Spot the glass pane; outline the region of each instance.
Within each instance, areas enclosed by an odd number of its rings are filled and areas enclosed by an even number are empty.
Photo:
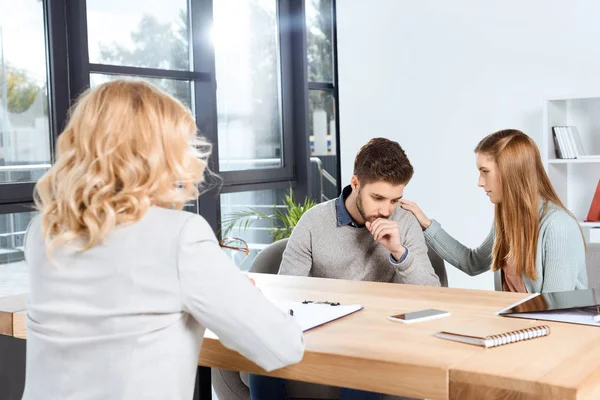
[[[216,66],[218,130],[220,171],[277,168],[283,166],[282,151],[282,137],[280,101],[280,67],[276,0],[257,0],[241,2],[237,0],[215,0],[213,5],[214,9],[214,23],[212,35],[215,50]]]
[[[126,0],[87,0],[88,44],[90,62],[95,63],[139,67],[184,70],[190,69],[189,31],[187,0]]]
[[[25,232],[31,220],[38,212],[26,212],[24,213],[0,214],[0,297],[25,293],[29,292],[28,287],[28,271],[24,262],[23,251],[23,244]]]
[[[333,71],[333,13],[332,0],[306,0],[306,20],[307,42],[308,78],[309,82],[322,82],[333,83],[334,76]]]
[[[335,98],[331,92],[323,90],[309,90],[309,120],[310,142],[311,155],[323,156],[326,155],[336,155],[336,133]]]
[[[331,92],[323,90],[309,90],[309,119],[310,142],[312,173],[313,175],[311,193],[312,197],[320,201],[324,201],[337,197],[337,181],[339,178],[337,175],[337,145],[335,105],[335,97]]]
[[[94,74],[90,74],[90,86],[94,87],[106,82],[118,79],[123,79],[142,80],[150,83],[176,98],[192,110],[191,101],[191,85],[189,81],[185,81],[166,79],[147,78],[116,75]]]
[[[43,3],[36,0],[11,1],[7,0],[0,0],[0,183],[36,181],[50,166],[50,133],[48,111],[45,42],[45,32]]]
[[[282,207],[284,196],[289,193],[289,189],[273,189],[267,190],[241,192],[224,194],[220,194],[221,212],[221,236],[239,238],[247,242],[251,254],[246,258],[244,252],[233,250],[226,250],[231,256],[234,261],[242,270],[247,271],[251,265],[258,252],[269,244],[273,242],[275,222],[271,219],[262,219],[256,218],[256,214],[273,215],[275,207]],[[249,217],[253,222],[244,228],[244,223]],[[226,228],[235,221],[235,226],[230,231]]]

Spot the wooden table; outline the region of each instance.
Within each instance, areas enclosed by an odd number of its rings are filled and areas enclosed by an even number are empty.
[[[22,339],[26,338],[25,320],[26,308],[26,295],[16,295],[14,296],[0,298],[0,334],[11,336]]]
[[[435,332],[468,323],[478,323],[497,326],[500,330],[526,327],[540,324],[535,321],[496,317],[493,313],[525,296],[521,294],[389,284],[252,274],[263,293],[274,300],[317,300],[338,301],[345,304],[359,303],[365,306],[364,310],[305,333],[306,351],[301,363],[273,372],[273,376],[420,398],[439,399],[600,399],[600,328],[546,322],[553,330],[549,337],[488,349],[439,339],[433,336]],[[223,347],[211,332],[207,332],[198,365],[234,370],[264,373],[261,369],[238,354]],[[436,308],[452,312],[452,317],[409,325],[391,322],[386,319],[388,315],[425,308]],[[25,336],[18,314],[1,312],[3,306],[0,298],[0,324],[10,314],[14,334]]]
[[[522,294],[428,287],[254,274],[253,277],[264,294],[273,299],[335,301],[347,304],[359,303],[365,306],[364,310],[305,333],[306,351],[301,363],[273,372],[273,376],[420,398],[443,399],[600,399],[600,328],[548,322],[542,322],[551,326],[552,334],[547,337],[490,349],[442,340],[433,336],[435,332],[468,323],[479,323],[497,326],[499,330],[539,325],[537,321],[498,317],[494,316],[495,312],[526,296]],[[261,373],[261,369],[238,354],[223,347],[213,334],[206,335],[198,364],[206,366]],[[452,317],[409,325],[387,321],[387,316],[400,312],[433,308],[451,311]]]

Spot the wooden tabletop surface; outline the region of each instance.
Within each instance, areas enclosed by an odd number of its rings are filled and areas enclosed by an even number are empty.
[[[497,317],[495,312],[523,298],[524,294],[458,289],[257,274],[251,274],[264,294],[273,300],[297,300],[333,301],[345,304],[363,304],[363,310],[305,333],[306,351],[301,363],[272,372],[273,376],[420,398],[439,399],[600,399],[600,329],[595,327]],[[551,325],[552,334],[547,337],[490,349],[443,340],[433,336],[438,331],[461,327],[467,324],[487,326],[500,332],[543,324]],[[199,359],[200,365],[252,372],[265,373],[260,368],[238,354],[223,347],[212,332],[207,331]],[[25,295],[0,299],[0,333],[26,338],[25,323]],[[452,312],[450,317],[409,325],[389,321],[386,316],[428,308],[434,308]]]

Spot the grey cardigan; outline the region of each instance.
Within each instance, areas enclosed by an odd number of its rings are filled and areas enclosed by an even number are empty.
[[[548,209],[540,223],[536,262],[537,280],[531,280],[523,273],[524,282],[529,293],[552,292],[583,289],[587,289],[587,276],[585,256],[585,246],[578,223],[565,210],[553,203],[548,202]],[[470,276],[474,276],[490,270],[492,261],[492,250],[495,238],[494,227],[482,244],[475,249],[467,248],[449,235],[436,220],[432,220],[431,224],[424,232],[426,240],[430,247],[445,260]],[[495,290],[502,290],[500,272],[495,273]],[[544,208],[540,207],[540,214]]]

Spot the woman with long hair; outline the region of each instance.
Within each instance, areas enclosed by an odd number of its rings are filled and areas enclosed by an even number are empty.
[[[210,145],[198,138],[194,117],[180,102],[149,84],[138,81],[113,81],[83,93],[72,111],[67,126],[58,139],[56,163],[36,184],[35,196],[40,215],[33,219],[26,233],[25,256],[30,271],[31,289],[28,300],[26,385],[24,399],[60,398],[91,399],[192,399],[196,368],[205,328],[215,332],[223,345],[237,351],[266,370],[274,370],[299,361],[303,354],[303,334],[294,319],[269,302],[221,249],[211,228],[201,216],[181,210],[185,203],[199,196],[197,185],[203,181]]]
[[[496,288],[506,291],[535,293],[587,289],[587,275],[585,261],[585,243],[581,229],[576,219],[560,201],[543,167],[539,150],[532,139],[518,130],[503,130],[485,137],[475,148],[480,185],[495,205],[494,225],[489,235],[477,249],[469,249],[454,239],[434,220],[430,220],[413,201],[401,200],[402,207],[412,212],[422,226],[427,243],[444,259],[464,272],[472,276],[491,270],[496,272]]]

